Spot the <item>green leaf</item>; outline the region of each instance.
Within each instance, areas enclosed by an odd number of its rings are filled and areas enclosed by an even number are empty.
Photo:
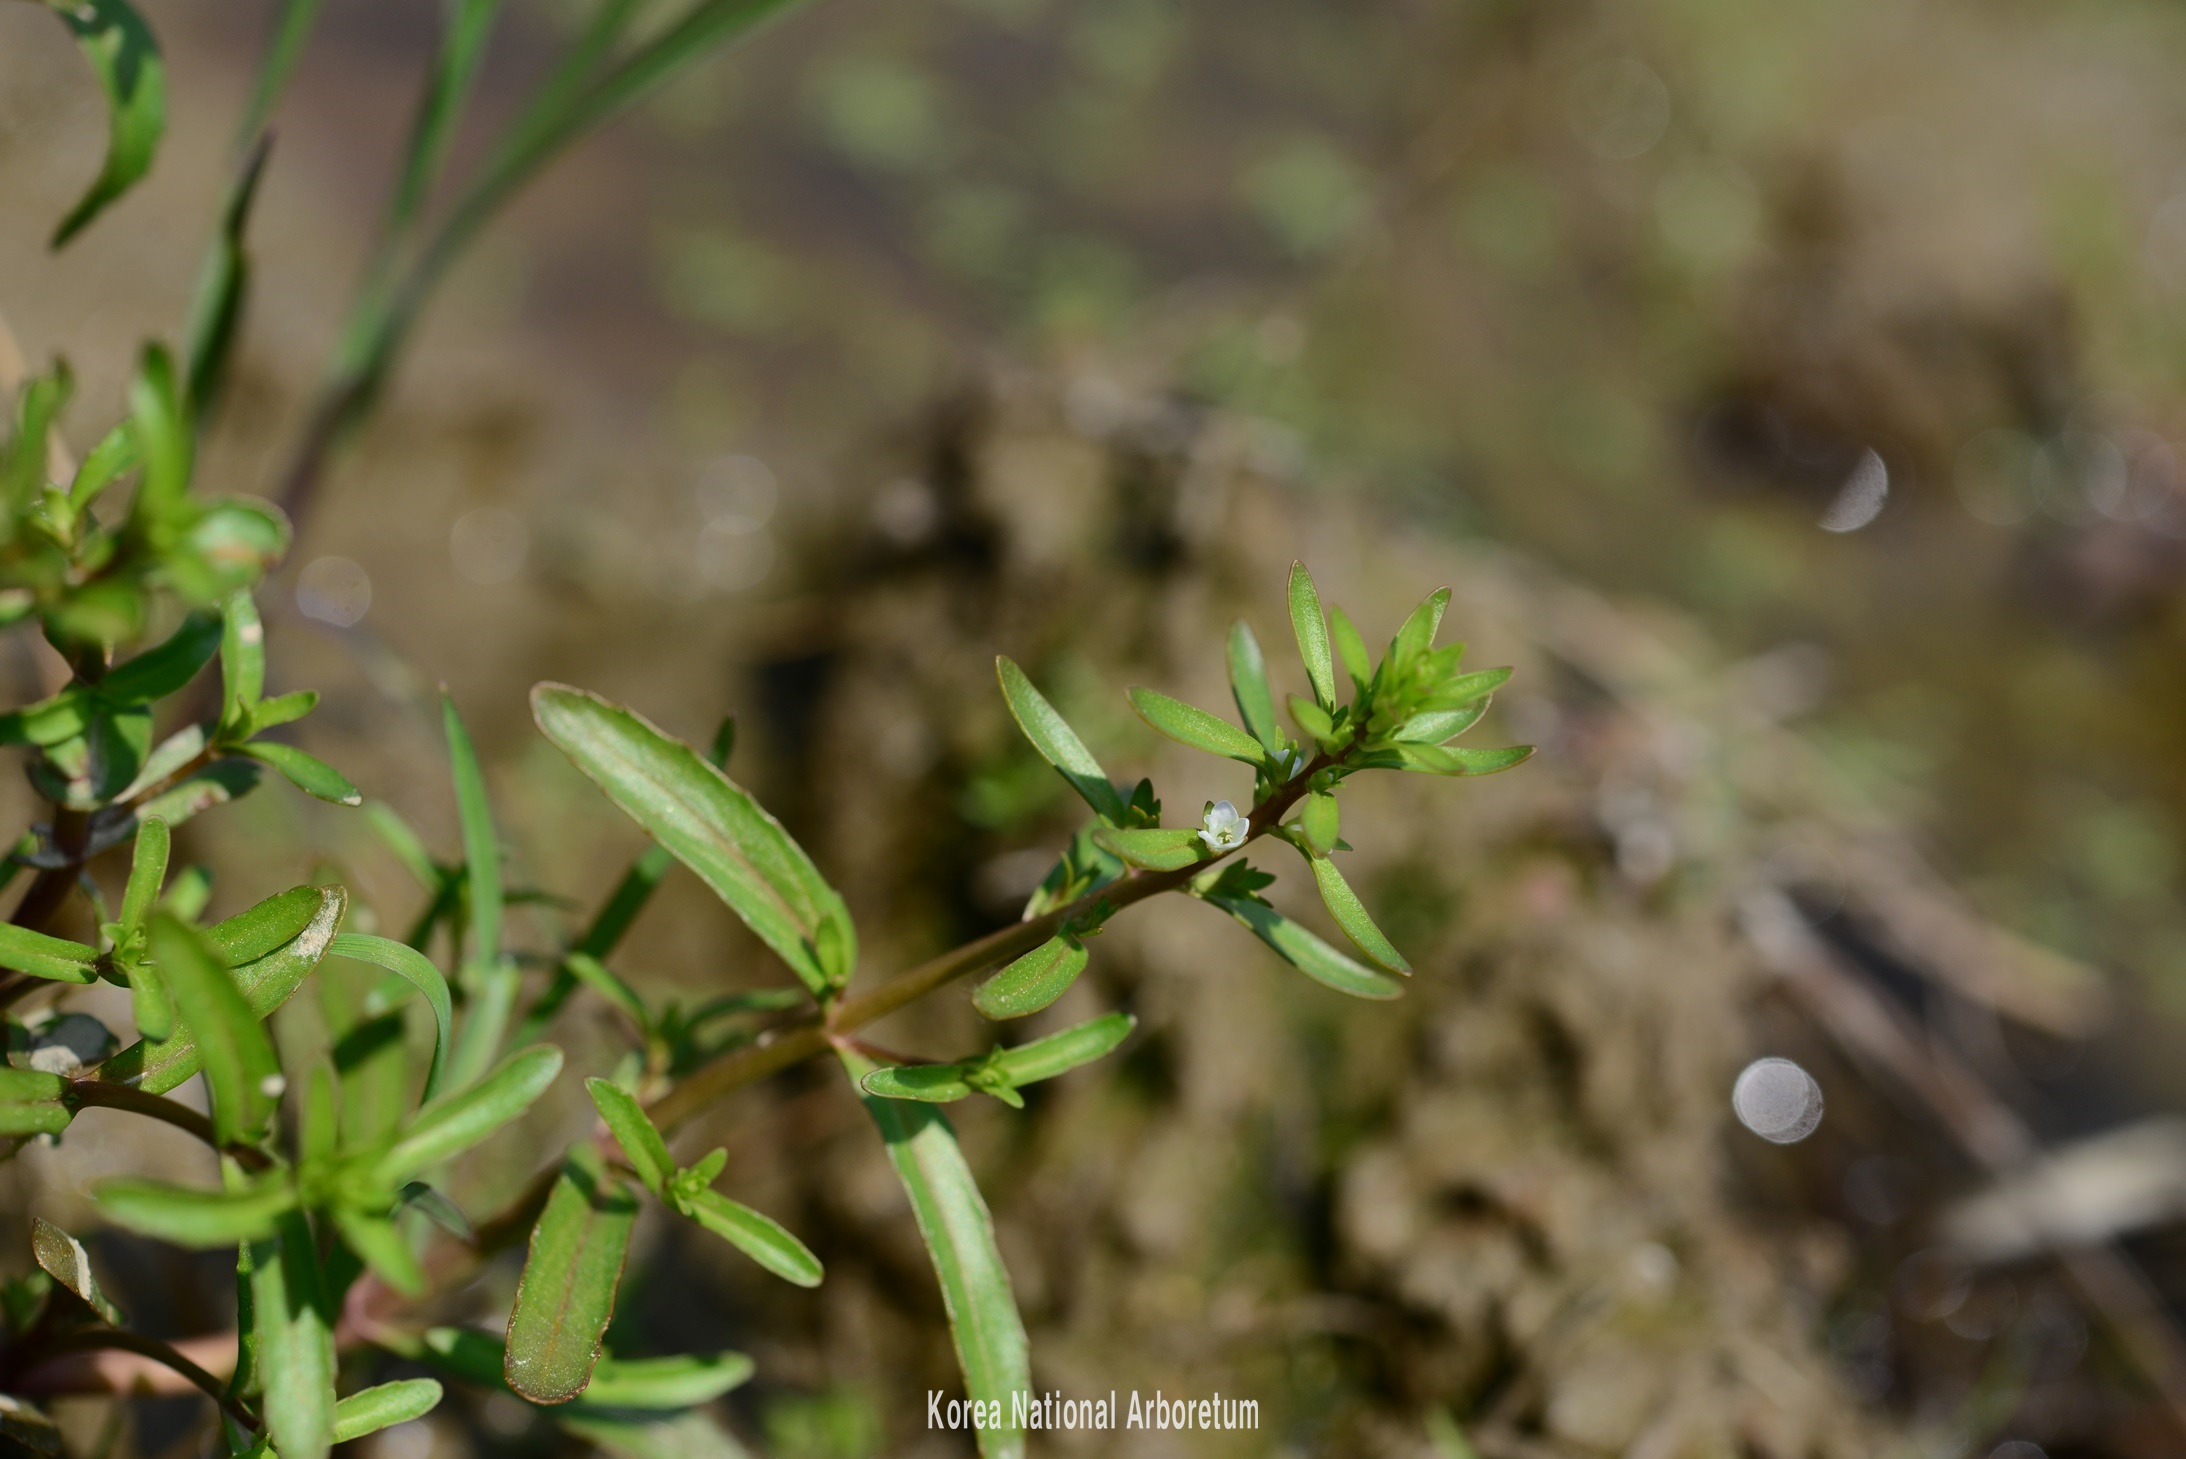
[[[990,1067],[1012,1088],[1053,1078],[1104,1056],[1120,1045],[1136,1027],[1136,1018],[1117,1011],[1043,1038],[1003,1050],[991,1058]]]
[[[61,1133],[71,1121],[73,1111],[63,1102],[69,1082],[60,1075],[39,1071],[0,1067],[0,1136],[22,1136]]]
[[[867,1094],[885,1099],[940,1103],[953,1102],[967,1097],[975,1091],[966,1078],[967,1066],[959,1063],[932,1065],[910,1065],[876,1068],[862,1077],[860,1088]]]
[[[862,1091],[860,1095],[882,1136],[935,1269],[969,1397],[1009,1417],[1013,1395],[1033,1391],[1026,1335],[995,1238],[992,1219],[944,1115],[928,1107],[879,1097]],[[982,1459],[1023,1459],[1025,1442],[1023,1430],[1012,1426],[977,1431]],[[875,1070],[872,1062],[847,1050],[840,1055],[854,1083]]]
[[[1324,857],[1334,849],[1340,837],[1340,810],[1335,796],[1325,792],[1312,792],[1306,798],[1299,821],[1299,829],[1314,857]]]
[[[657,1128],[651,1122],[637,1098],[608,1080],[594,1077],[587,1080],[585,1085],[594,1105],[646,1188],[659,1196],[678,1168]]]
[[[29,1452],[50,1459],[64,1459],[68,1450],[59,1426],[44,1412],[26,1400],[9,1396],[0,1407],[0,1436],[12,1440]]]
[[[35,1261],[57,1282],[84,1302],[107,1324],[118,1327],[124,1324],[123,1314],[104,1294],[91,1268],[88,1252],[75,1237],[41,1218],[33,1217],[32,1246]]]
[[[232,496],[210,500],[196,515],[177,550],[168,557],[163,569],[168,583],[186,601],[209,606],[217,604],[235,590],[255,583],[286,553],[293,533],[284,514],[271,503],[250,497]]]
[[[389,1427],[423,1417],[437,1406],[443,1397],[443,1386],[434,1379],[418,1378],[390,1382],[366,1388],[339,1400],[334,1408],[332,1436],[335,1443],[347,1443]]]
[[[1350,941],[1371,960],[1387,970],[1406,975],[1412,972],[1410,964],[1372,921],[1359,899],[1330,858],[1322,855],[1308,858],[1325,906]]]
[[[1295,636],[1317,703],[1324,709],[1332,712],[1337,704],[1328,632],[1319,597],[1310,576],[1302,562],[1293,562],[1288,583],[1288,605]]]
[[[405,151],[403,168],[390,206],[386,232],[390,238],[403,238],[417,219],[444,164],[480,64],[501,0],[457,0],[447,9],[447,21]]]
[[[986,1018],[996,1020],[1019,1018],[1040,1011],[1055,1002],[1084,970],[1089,956],[1082,942],[1058,936],[1015,960],[975,991],[973,1005]]]
[[[255,148],[316,24],[323,0],[285,0],[275,34],[264,53],[239,132],[239,152]]]
[[[1286,748],[1288,741],[1280,727],[1262,650],[1248,624],[1241,620],[1233,625],[1227,641],[1227,661],[1233,696],[1243,723],[1270,755],[1276,755]]]
[[[300,1209],[280,1216],[274,1239],[254,1243],[252,1253],[252,1307],[263,1393],[261,1410],[279,1459],[326,1459],[333,1439],[336,1400],[333,1314],[318,1263],[311,1229]]]
[[[1468,730],[1484,716],[1489,703],[1485,697],[1466,708],[1430,711],[1415,715],[1405,722],[1392,737],[1395,742],[1438,745]]]
[[[538,1045],[513,1053],[477,1083],[422,1106],[393,1145],[373,1162],[373,1173],[380,1183],[393,1187],[475,1145],[524,1113],[556,1078],[563,1064],[562,1050],[551,1045]]]
[[[165,642],[116,666],[97,686],[98,697],[114,707],[131,707],[164,699],[182,690],[213,657],[222,640],[222,624],[218,615],[192,614]]]
[[[196,931],[165,912],[155,912],[149,924],[150,951],[198,1045],[211,1104],[215,1136],[220,1145],[258,1137],[277,1109],[283,1084],[279,1062],[268,1035],[234,981]]]
[[[1198,832],[1190,828],[1175,828],[1120,831],[1103,828],[1095,832],[1096,843],[1132,866],[1155,871],[1177,870],[1194,864],[1206,858],[1207,849]]]
[[[1298,924],[1287,919],[1262,902],[1251,899],[1209,895],[1204,899],[1233,916],[1293,965],[1317,981],[1340,992],[1367,999],[1386,1000],[1401,996],[1403,986],[1397,980],[1355,961]]]
[[[1258,767],[1268,762],[1268,753],[1257,740],[1213,714],[1150,689],[1133,687],[1127,693],[1134,710],[1152,727],[1182,744]]]
[[[86,945],[55,937],[11,924],[0,924],[0,967],[38,978],[81,985],[96,981],[97,950]]]
[[[33,378],[22,385],[17,402],[18,427],[12,439],[0,445],[0,490],[15,513],[28,513],[39,509],[46,503],[51,459],[51,440],[57,420],[74,392],[73,375],[65,361],[60,361],[48,372]],[[12,535],[13,523],[3,530]]]
[[[1431,648],[1450,597],[1450,589],[1442,588],[1433,592],[1417,606],[1400,627],[1392,642],[1390,658],[1393,665],[1407,665]]]
[[[69,501],[71,509],[80,513],[110,485],[139,464],[136,437],[127,422],[110,430],[91,451],[78,469],[70,486]]]
[[[679,1195],[676,1204],[682,1212],[706,1230],[723,1238],[770,1272],[800,1287],[818,1287],[825,1273],[820,1262],[800,1240],[774,1220],[711,1189],[702,1188]]]
[[[1097,822],[1082,825],[1028,901],[1021,917],[1028,921],[1084,898],[1124,877],[1127,869],[1121,860],[1096,842],[1095,833],[1106,828]]]
[[[251,714],[262,696],[264,679],[264,631],[251,593],[246,589],[230,594],[223,605],[220,653],[223,681],[223,705],[219,734],[224,738],[244,738],[251,732]]]
[[[481,767],[471,739],[450,695],[443,691],[442,710],[463,845],[469,894],[469,917],[472,937],[471,960],[479,966],[494,967],[500,960],[502,901],[499,845]]]
[[[1364,694],[1373,681],[1373,662],[1362,637],[1350,618],[1340,607],[1332,605],[1328,608],[1328,624],[1337,655],[1347,674],[1354,682],[1356,693]]]
[[[505,1380],[516,1393],[537,1403],[556,1404],[575,1398],[587,1385],[612,1313],[638,1205],[626,1187],[609,1175],[590,1145],[573,1145],[533,1234],[509,1323],[504,1362]]]
[[[94,1202],[110,1220],[133,1231],[188,1248],[211,1249],[270,1238],[280,1217],[296,1207],[298,1195],[286,1179],[276,1178],[233,1191],[209,1191],[128,1177],[101,1181],[92,1191]]]
[[[292,995],[325,954],[346,911],[347,892],[341,887],[294,887],[203,931],[201,937],[228,970],[228,976],[254,1018],[266,1019]],[[107,1059],[96,1072],[102,1082],[131,1085],[151,1093],[167,1093],[200,1071],[202,1060],[195,1036],[187,1026],[179,1026],[168,1040],[154,1044],[141,1040]]]
[[[204,811],[240,798],[256,787],[261,775],[260,765],[248,760],[225,759],[213,762],[170,788],[141,802],[138,807],[139,817],[154,817],[166,821],[171,828],[178,826]]]
[[[250,731],[255,734],[299,720],[309,714],[319,703],[319,695],[314,691],[295,691],[263,700],[250,715]]]
[[[565,959],[565,966],[575,981],[598,992],[627,1016],[641,1032],[651,1029],[652,1020],[643,1002],[633,990],[595,957],[580,951],[573,951]]]
[[[243,236],[270,148],[261,140],[244,155],[229,182],[214,243],[201,265],[184,331],[184,354],[188,397],[198,422],[207,420],[224,384],[248,290],[251,267]]]
[[[1122,796],[1078,736],[1014,661],[1000,656],[996,661],[998,679],[1011,713],[1028,740],[1103,820],[1118,826],[1125,822],[1126,808]]]
[[[422,889],[429,893],[438,893],[442,882],[441,870],[433,860],[421,837],[391,806],[382,801],[374,801],[363,807],[370,825]]]
[[[293,746],[265,741],[255,741],[236,747],[236,752],[271,765],[299,789],[319,799],[345,806],[356,806],[362,803],[361,793],[340,773],[311,755]]]
[[[130,389],[131,423],[143,469],[143,478],[131,507],[131,524],[147,531],[164,530],[184,507],[191,475],[194,445],[190,428],[184,415],[172,360],[162,346],[146,345]]]
[[[604,1355],[596,1365],[582,1401],[586,1407],[669,1410],[706,1404],[748,1381],[754,1371],[753,1361],[742,1353],[724,1352],[641,1359],[621,1359]]]
[[[1512,768],[1528,760],[1535,752],[1535,747],[1523,746],[1494,749],[1473,749],[1464,747],[1403,743],[1394,747],[1408,770],[1455,776],[1472,776],[1489,774]]]
[[[543,733],[620,807],[703,879],[818,997],[826,997],[848,981],[856,953],[855,933],[841,898],[821,877],[801,848],[752,797],[694,750],[668,736],[640,716],[583,691],[546,683],[533,690],[534,715]]]
[[[414,948],[385,938],[363,934],[342,933],[334,936],[328,953],[376,966],[409,982],[424,997],[435,1019],[435,1043],[431,1066],[422,1096],[428,1103],[440,1093],[454,1032],[451,992],[441,970]]]
[[[44,700],[0,716],[0,744],[31,744],[43,747],[56,745],[84,734],[89,727],[95,700],[88,691],[80,687],[70,687]]]
[[[350,1250],[395,1291],[414,1297],[424,1295],[429,1288],[425,1272],[407,1241],[390,1218],[337,1206],[332,1214],[336,1226]]]
[[[125,887],[119,920],[123,929],[134,930],[144,926],[163,886],[170,854],[170,837],[166,823],[156,818],[140,820],[134,844],[131,869]]]
[[[155,37],[136,11],[122,0],[74,0],[73,4],[53,6],[96,73],[107,100],[109,135],[104,165],[98,178],[58,227],[49,245],[57,251],[149,171],[165,128],[165,73]]]

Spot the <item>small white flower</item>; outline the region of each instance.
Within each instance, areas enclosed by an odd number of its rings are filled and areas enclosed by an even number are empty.
[[[1213,803],[1206,813],[1200,838],[1210,849],[1218,853],[1229,852],[1242,846],[1247,839],[1249,823],[1227,799]]]
[[[264,1076],[259,1083],[260,1092],[267,1098],[279,1099],[285,1091],[285,1077],[276,1073]]]

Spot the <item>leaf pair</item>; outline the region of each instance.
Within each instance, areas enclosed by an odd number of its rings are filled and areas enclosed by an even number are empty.
[[[674,1162],[663,1138],[635,1097],[610,1081],[596,1078],[586,1081],[594,1105],[645,1187],[681,1214],[729,1242],[771,1272],[801,1287],[817,1286],[825,1276],[821,1263],[801,1241],[775,1221],[714,1191],[711,1187],[726,1163],[726,1151],[716,1149],[693,1166],[681,1167]]]
[[[1401,996],[1402,983],[1345,955],[1301,925],[1281,915],[1255,893],[1218,882],[1195,892],[1204,900],[1231,915],[1294,966],[1325,986],[1358,997],[1383,1001]],[[1333,864],[1317,858],[1316,867],[1326,865],[1333,875]],[[1388,954],[1402,961],[1391,947]]]
[[[264,669],[263,626],[248,589],[238,589],[224,603],[220,652],[223,674],[223,706],[214,741],[224,750],[268,764],[298,788],[319,799],[350,807],[362,804],[361,792],[334,768],[295,746],[252,738],[264,731],[300,719],[317,705],[317,693],[301,691],[263,699]]]
[[[861,1079],[861,1089],[873,1096],[933,1103],[952,1102],[980,1091],[1019,1109],[1025,1103],[1016,1090],[1026,1085],[1053,1078],[1107,1055],[1123,1042],[1137,1025],[1132,1015],[1114,1012],[1064,1031],[1011,1048],[998,1048],[980,1059],[940,1065],[908,1065],[873,1069]]]

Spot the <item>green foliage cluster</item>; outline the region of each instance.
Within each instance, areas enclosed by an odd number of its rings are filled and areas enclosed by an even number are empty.
[[[1369,769],[1470,776],[1515,765],[1526,751],[1457,748],[1505,673],[1460,671],[1461,646],[1434,647],[1447,592],[1426,599],[1376,661],[1341,610],[1326,613],[1302,564],[1290,576],[1289,613],[1311,694],[1291,697],[1288,732],[1256,637],[1239,623],[1226,648],[1239,723],[1145,688],[1129,702],[1159,732],[1252,770],[1249,808],[1211,801],[1194,824],[1168,825],[1150,780],[1123,789],[1017,664],[998,660],[1001,693],[1026,736],[1092,811],[1015,923],[852,996],[859,942],[847,904],[784,827],[729,775],[733,722],[703,752],[596,694],[546,683],[532,694],[537,728],[653,841],[537,978],[508,946],[499,836],[475,750],[451,699],[443,714],[462,856],[442,862],[383,804],[365,812],[426,895],[426,911],[400,940],[345,929],[346,889],[300,885],[207,924],[208,876],[171,865],[175,826],[252,790],[267,765],[308,794],[349,807],[363,798],[339,771],[270,734],[311,712],[315,694],[266,695],[265,634],[251,596],[288,545],[287,519],[267,501],[206,495],[195,482],[194,453],[236,334],[248,272],[243,236],[270,110],[316,16],[311,0],[286,7],[238,145],[238,171],[181,357],[146,349],[122,420],[77,467],[56,430],[71,389],[61,364],[21,389],[0,465],[0,613],[41,630],[70,668],[65,688],[0,718],[51,810],[6,857],[7,874],[33,877],[0,939],[9,1057],[0,1074],[0,1139],[63,1140],[82,1108],[107,1108],[167,1123],[218,1153],[214,1187],[112,1177],[93,1196],[113,1224],[180,1246],[233,1252],[240,1317],[235,1367],[224,1379],[128,1325],[76,1238],[40,1221],[32,1237],[38,1272],[1,1290],[8,1437],[58,1456],[59,1433],[34,1405],[41,1363],[107,1347],[151,1356],[217,1401],[228,1453],[322,1459],[331,1445],[429,1412],[449,1380],[514,1393],[578,1436],[632,1457],[728,1451],[702,1407],[751,1374],[732,1352],[635,1361],[602,1353],[642,1193],[801,1288],[824,1281],[821,1260],[782,1224],[729,1196],[726,1151],[682,1162],[668,1143],[676,1128],[741,1085],[805,1058],[835,1054],[870,1112],[933,1259],[971,1398],[999,1404],[1031,1388],[1026,1339],[984,1202],[939,1104],[981,1093],[1022,1109],[1025,1089],[1112,1053],[1135,1027],[1125,1012],[951,1062],[907,1063],[861,1042],[859,1028],[959,978],[989,972],[972,1002],[996,1022],[1047,1009],[1088,966],[1088,940],[1132,904],[1173,891],[1229,914],[1312,979],[1356,997],[1394,998],[1411,970],[1338,871],[1341,787]],[[634,41],[630,0],[601,0],[592,23],[435,234],[417,232],[497,7],[456,0],[422,105],[381,251],[329,384],[305,476],[376,389],[424,286],[514,184],[604,116],[776,6],[706,0]],[[795,984],[684,1007],[647,1000],[609,962],[672,861],[694,872],[790,971]],[[562,1074],[564,1054],[539,1035],[578,996],[598,997],[628,1022],[626,1056],[584,1085],[601,1120],[501,1211],[474,1223],[444,1192],[451,1164],[519,1123]],[[53,6],[82,42],[112,100],[113,147],[104,173],[59,234],[70,238],[145,171],[162,125],[157,46],[123,0]],[[517,1242],[528,1250],[506,1334],[404,1324],[402,1300],[426,1297]],[[1302,856],[1349,952],[1278,912],[1261,894],[1274,879],[1236,854],[1268,836]],[[314,975],[356,983],[324,1046],[283,1066],[266,1021]],[[126,1046],[88,1015],[31,1003],[99,980],[128,988],[136,1040]],[[344,1392],[343,1352],[373,1347],[439,1374]],[[131,863],[118,909],[105,907],[86,863],[127,845]],[[421,1069],[409,1055],[402,1006],[413,992],[431,1017],[431,1055]],[[48,931],[76,895],[95,905],[96,944]],[[983,1453],[1021,1454],[1022,1433],[982,1430]],[[192,1076],[203,1078],[209,1116],[169,1096]]]

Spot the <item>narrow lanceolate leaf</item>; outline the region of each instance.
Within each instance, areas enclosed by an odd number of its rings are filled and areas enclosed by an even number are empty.
[[[1095,833],[1096,843],[1131,866],[1157,871],[1175,870],[1195,864],[1205,857],[1207,848],[1196,830],[1189,828],[1154,828],[1126,831],[1102,828]]]
[[[327,951],[346,910],[347,892],[339,886],[293,888],[202,931],[200,936],[227,969],[227,974],[255,1018],[266,1019],[293,994]],[[152,1093],[167,1093],[200,1071],[203,1061],[195,1034],[180,1024],[165,1042],[138,1041],[105,1061],[96,1072],[102,1082],[129,1084]]]
[[[49,1459],[64,1459],[68,1452],[61,1430],[51,1417],[28,1401],[0,1393],[0,1436],[14,1441],[30,1453]]]
[[[35,977],[74,984],[86,984],[96,979],[97,950],[89,946],[9,924],[0,924],[0,967]]]
[[[78,0],[75,4],[53,6],[97,75],[106,97],[109,133],[105,161],[97,180],[56,229],[50,247],[61,248],[149,171],[165,127],[165,71],[151,28],[124,0]]]
[[[58,1134],[72,1121],[72,1110],[64,1101],[68,1083],[62,1076],[41,1071],[0,1067],[0,1137]]]
[[[189,1248],[208,1249],[271,1238],[279,1218],[297,1205],[297,1193],[285,1179],[272,1180],[236,1191],[210,1191],[133,1178],[116,1178],[99,1183],[92,1191],[94,1202],[111,1221],[141,1234]]]
[[[1450,597],[1449,589],[1441,588],[1432,593],[1417,606],[1400,627],[1392,643],[1391,660],[1398,664],[1407,663],[1431,648]]]
[[[300,1210],[283,1214],[273,1240],[254,1243],[252,1254],[252,1307],[263,1393],[262,1408],[268,1431],[280,1459],[325,1459],[333,1441],[335,1418],[335,1360],[332,1307],[325,1289],[310,1226]]]
[[[1484,716],[1490,701],[1484,697],[1465,708],[1430,711],[1415,715],[1399,728],[1392,738],[1399,742],[1438,745],[1468,730]]]
[[[1533,745],[1492,749],[1474,749],[1465,747],[1404,743],[1395,747],[1406,769],[1453,776],[1472,776],[1489,774],[1512,768],[1531,758],[1535,751]]]
[[[166,980],[180,1012],[198,1046],[210,1099],[215,1137],[222,1144],[255,1137],[271,1119],[283,1088],[279,1062],[268,1035],[226,969],[217,961],[199,933],[165,912],[158,912],[149,923],[150,955]]]
[[[723,1352],[644,1359],[600,1358],[582,1401],[588,1407],[670,1410],[705,1404],[748,1381],[755,1369],[752,1360],[742,1353]]]
[[[442,698],[443,717],[465,857],[472,942],[471,959],[479,965],[490,967],[499,962],[502,907],[499,846],[482,771],[472,741],[452,699],[444,692]]]
[[[575,1398],[588,1384],[611,1315],[638,1207],[634,1196],[610,1175],[589,1144],[573,1145],[545,1209],[534,1228],[509,1325],[504,1362],[505,1379],[516,1393],[536,1403],[557,1404]]]
[[[80,513],[108,487],[138,465],[137,442],[128,424],[124,422],[111,429],[87,455],[75,474],[69,490],[69,506]]]
[[[585,1085],[594,1105],[646,1188],[659,1195],[678,1168],[664,1141],[636,1098],[620,1087],[602,1078],[589,1078]]]
[[[241,737],[249,733],[251,712],[262,697],[264,677],[264,636],[262,622],[247,588],[231,594],[223,604],[220,655],[223,680],[223,712],[219,726],[224,734]]]
[[[129,707],[166,698],[181,690],[213,657],[221,641],[221,620],[213,614],[192,614],[174,634],[161,644],[118,665],[98,684],[98,696],[115,707]]]
[[[643,1002],[633,990],[595,957],[580,951],[572,951],[564,960],[565,969],[575,982],[598,993],[622,1012],[641,1031],[651,1028],[651,1018]]]
[[[937,1065],[911,1065],[877,1068],[863,1076],[859,1085],[865,1093],[885,1099],[940,1103],[952,1102],[969,1097],[975,1091],[966,1078],[965,1065],[952,1063]]]
[[[1055,937],[1009,964],[974,993],[974,1007],[985,1017],[995,1020],[1019,1018],[1040,1011],[1055,1002],[1081,974],[1090,956],[1082,943],[1070,938]]]
[[[1362,637],[1350,618],[1340,607],[1331,604],[1328,609],[1328,624],[1337,656],[1347,676],[1353,680],[1356,691],[1363,693],[1373,681],[1373,662]]]
[[[1293,562],[1288,585],[1288,607],[1298,645],[1317,703],[1325,710],[1333,711],[1337,704],[1334,674],[1327,625],[1316,589],[1302,562]]]
[[[1078,736],[1014,661],[1002,656],[996,660],[998,678],[1011,713],[1032,745],[1104,821],[1121,825],[1127,812],[1123,797]]]
[[[533,690],[534,716],[543,733],[622,809],[703,879],[817,996],[825,996],[846,983],[855,961],[856,938],[846,907],[795,841],[751,796],[695,750],[669,736],[637,714],[583,691],[544,683]]]
[[[1288,741],[1281,729],[1262,651],[1249,625],[1241,620],[1233,625],[1227,641],[1227,661],[1233,696],[1244,724],[1270,755],[1280,753]]]
[[[1329,857],[1321,855],[1309,859],[1324,905],[1350,941],[1371,960],[1387,970],[1408,976],[1412,971],[1410,964],[1373,922],[1353,890]]]
[[[1282,916],[1260,901],[1209,895],[1205,900],[1227,912],[1305,974],[1328,987],[1361,998],[1384,1000],[1401,996],[1403,986],[1397,980],[1353,960],[1300,925]]]
[[[132,853],[132,864],[122,900],[120,922],[123,928],[131,930],[144,926],[163,886],[170,853],[171,842],[167,824],[155,817],[140,822]]]
[[[230,180],[214,243],[201,265],[185,327],[184,354],[188,394],[198,422],[206,421],[220,395],[239,330],[250,281],[251,263],[243,238],[270,148],[262,139],[243,157]]]
[[[88,1252],[75,1237],[41,1218],[33,1217],[32,1252],[38,1263],[55,1281],[78,1297],[109,1325],[120,1326],[125,1322],[122,1313],[104,1294],[91,1269]]]
[[[1118,1011],[1058,1033],[1000,1052],[989,1064],[1012,1088],[1052,1078],[1103,1057],[1120,1045],[1136,1027],[1136,1019]]]
[[[982,1459],[1023,1459],[1025,1432],[1010,1422],[1012,1395],[1032,1391],[1028,1345],[1007,1272],[996,1244],[992,1220],[946,1118],[929,1107],[864,1094],[864,1102],[879,1131],[906,1193],[936,1272],[970,1400],[994,1405],[1006,1426],[977,1431]],[[841,1056],[854,1082],[874,1070],[872,1062],[846,1050]]]
[[[479,1143],[521,1115],[536,1101],[559,1073],[563,1063],[562,1051],[553,1045],[537,1045],[511,1055],[479,1082],[428,1104],[418,1111],[392,1146],[374,1162],[374,1175],[384,1185],[397,1185]]]
[[[335,1443],[346,1443],[398,1424],[420,1418],[434,1409],[442,1399],[443,1387],[437,1380],[420,1378],[394,1381],[367,1388],[339,1400],[334,1407],[332,1436]]]
[[[772,1273],[796,1285],[809,1288],[819,1286],[825,1273],[817,1257],[795,1236],[774,1220],[711,1189],[699,1189],[678,1197],[679,1209],[703,1228],[724,1239]]]
[[[408,1296],[423,1296],[428,1289],[426,1274],[407,1240],[389,1218],[338,1207],[333,1212],[334,1223],[351,1251],[394,1290]]]
[[[293,746],[267,741],[255,741],[235,747],[237,752],[270,765],[297,787],[316,798],[352,808],[362,803],[361,793],[344,776],[321,760]]]
[[[343,933],[335,936],[329,949],[330,955],[364,962],[400,976],[413,985],[425,999],[435,1018],[435,1041],[431,1067],[423,1093],[424,1100],[432,1101],[440,1092],[453,1035],[453,1013],[450,989],[441,970],[422,954],[407,945],[372,935]]]
[[[1268,757],[1260,742],[1213,714],[1150,689],[1132,688],[1127,695],[1135,711],[1153,728],[1185,745],[1259,767]]]

